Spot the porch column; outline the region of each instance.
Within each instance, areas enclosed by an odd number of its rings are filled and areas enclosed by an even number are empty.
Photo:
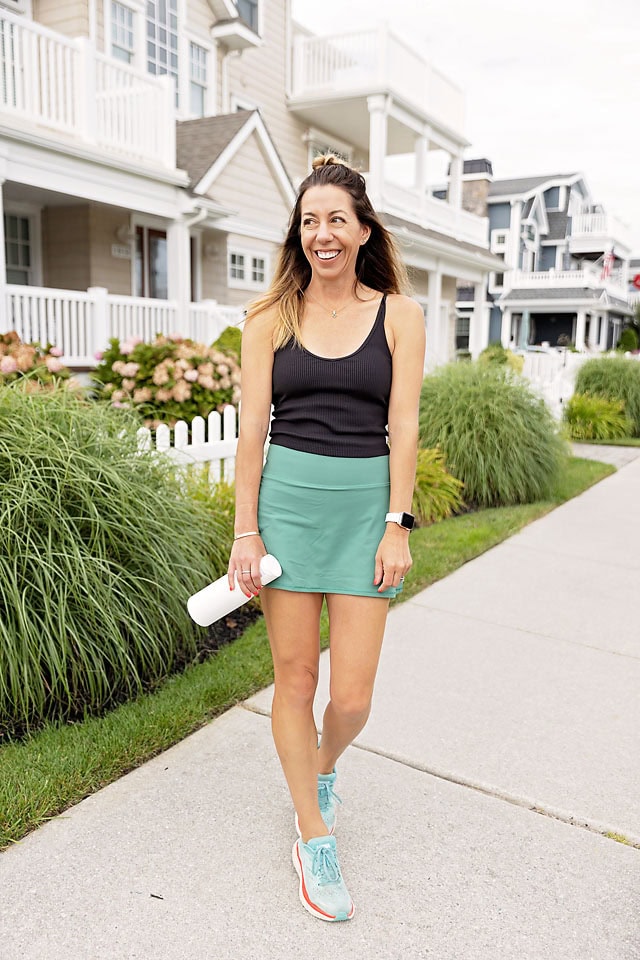
[[[180,333],[185,336],[189,336],[191,332],[189,328],[189,311],[191,284],[190,267],[190,237],[188,224],[180,217],[170,223],[167,230],[167,277],[168,299],[175,302],[177,306],[177,320]]]
[[[501,337],[501,342],[504,348],[509,348],[511,340],[511,333],[512,323],[511,308],[504,308],[502,314]]]
[[[599,347],[602,352],[606,351],[607,347],[607,341],[609,321],[608,313],[601,314],[600,324]]]
[[[583,351],[585,347],[586,319],[586,311],[582,309],[577,310],[576,323],[576,328],[575,345],[577,350]]]
[[[384,179],[384,161],[387,151],[387,120],[388,106],[387,97],[383,95],[375,95],[367,98],[367,104],[369,112],[369,180],[366,188],[374,208],[380,205],[383,197]]]
[[[415,187],[419,197],[421,211],[425,204],[428,186],[428,159],[429,144],[431,128],[427,126],[422,134],[416,137],[415,146]]]
[[[458,209],[462,206],[462,185],[463,163],[462,157],[458,155],[452,155],[450,163],[449,186],[449,191],[448,198],[450,205]]]
[[[488,346],[489,332],[489,314],[487,306],[485,302],[485,290],[484,283],[473,283],[474,293],[474,307],[470,319],[469,342],[469,349],[471,353],[472,359],[476,359],[482,350]]]
[[[428,270],[428,296],[426,342],[425,368],[429,373],[446,360],[446,330],[442,330],[441,309],[442,272],[438,266],[436,270]]]

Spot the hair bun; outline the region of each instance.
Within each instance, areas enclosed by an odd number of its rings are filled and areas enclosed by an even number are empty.
[[[337,165],[348,167],[348,164],[343,159],[333,154],[326,154],[322,155],[319,155],[313,158],[312,165],[312,170],[316,170],[324,166]]]

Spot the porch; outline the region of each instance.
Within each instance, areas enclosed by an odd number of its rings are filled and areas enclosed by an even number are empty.
[[[37,341],[44,345],[50,343],[64,351],[61,360],[66,366],[78,370],[94,367],[97,361],[96,354],[106,348],[111,337],[125,340],[134,337],[147,341],[152,340],[156,334],[175,335],[210,344],[230,325],[240,323],[244,315],[244,308],[226,306],[210,301],[191,303],[184,309],[177,301],[112,295],[106,288],[96,287],[83,291],[29,287],[21,285],[6,284],[3,316],[0,320],[0,332],[15,330],[24,342]]]

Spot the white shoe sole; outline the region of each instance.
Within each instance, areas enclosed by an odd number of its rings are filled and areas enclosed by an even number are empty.
[[[355,906],[352,901],[350,912],[332,916],[322,911],[316,907],[306,898],[303,879],[303,874],[298,852],[298,842],[296,841],[293,846],[292,851],[292,860],[294,868],[299,878],[299,898],[302,905],[310,914],[319,919],[329,922],[340,922],[352,919],[355,912]]]

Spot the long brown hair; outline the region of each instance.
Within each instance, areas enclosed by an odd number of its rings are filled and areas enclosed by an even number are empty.
[[[268,290],[250,304],[247,314],[248,319],[277,304],[277,319],[274,332],[274,350],[293,339],[300,344],[300,327],[304,305],[304,293],[311,280],[311,267],[303,251],[300,238],[302,198],[307,190],[316,186],[333,185],[344,189],[352,199],[355,213],[360,224],[369,227],[370,235],[366,243],[361,246],[357,255],[355,289],[359,283],[384,294],[395,294],[407,291],[409,287],[408,277],[393,237],[376,214],[367,195],[365,179],[360,173],[333,155],[325,155],[314,158],[312,172],[300,185],[297,198],[290,217],[287,234],[280,250],[272,282]]]

